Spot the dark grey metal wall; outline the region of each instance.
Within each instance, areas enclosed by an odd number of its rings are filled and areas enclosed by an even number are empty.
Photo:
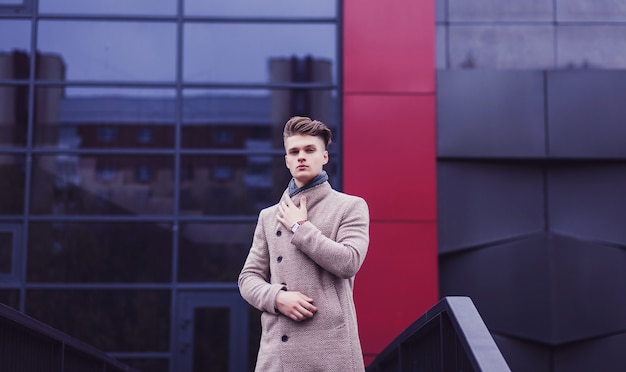
[[[606,371],[626,368],[626,188],[626,71],[573,69],[569,70],[438,70],[438,187],[440,259],[440,296],[466,295],[472,298],[513,371]]]

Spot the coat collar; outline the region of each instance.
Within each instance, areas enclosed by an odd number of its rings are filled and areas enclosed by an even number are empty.
[[[307,209],[309,210],[315,206],[318,202],[324,199],[327,195],[333,191],[333,190],[328,181],[312,188],[303,191],[295,195],[292,200],[296,206],[300,207],[300,200],[302,196],[307,196]],[[282,197],[288,197],[288,190],[286,190]]]

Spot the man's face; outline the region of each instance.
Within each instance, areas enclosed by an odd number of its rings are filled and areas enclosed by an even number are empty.
[[[328,161],[328,153],[325,149],[323,140],[319,137],[308,135],[295,135],[286,138],[284,142],[286,153],[285,157],[286,165],[295,181],[297,187],[302,187],[316,176],[322,172],[323,167]]]

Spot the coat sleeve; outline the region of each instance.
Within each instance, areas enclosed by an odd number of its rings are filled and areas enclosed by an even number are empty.
[[[262,311],[277,314],[279,313],[275,307],[275,299],[278,293],[282,289],[282,285],[270,283],[269,251],[266,237],[263,226],[263,220],[266,210],[262,210],[260,214],[254,234],[252,245],[238,279],[238,284],[241,295],[249,304]]]
[[[324,236],[321,231],[310,222],[305,222],[292,237],[292,243],[325,270],[341,278],[347,279],[355,276],[365,259],[369,243],[369,210],[366,202],[361,198],[353,197],[353,201],[347,206],[342,215],[339,224],[336,241]]]

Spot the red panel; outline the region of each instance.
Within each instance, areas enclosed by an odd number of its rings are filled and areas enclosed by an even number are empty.
[[[434,0],[387,0],[383,1],[373,0],[344,0],[344,88],[346,92],[411,92],[434,93],[435,69]]]
[[[438,289],[436,223],[379,223],[373,222],[370,231],[371,238],[370,247],[365,261],[355,280],[355,300],[359,325],[359,331],[366,362],[370,361],[407,327],[438,301]]]
[[[369,202],[372,220],[436,220],[436,176],[435,105],[433,96],[403,95],[346,95],[344,99],[344,157],[344,190],[365,198]]]

